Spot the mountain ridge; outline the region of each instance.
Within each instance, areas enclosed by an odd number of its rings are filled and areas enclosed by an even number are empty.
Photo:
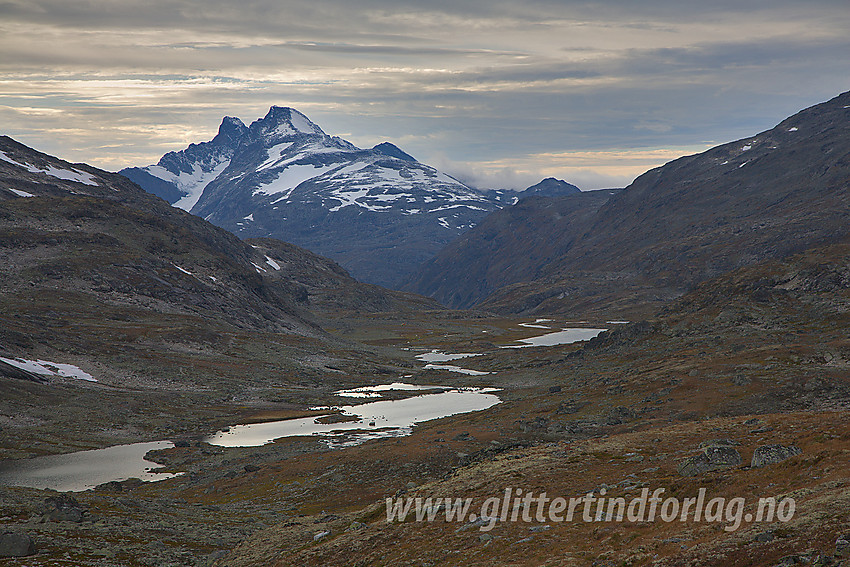
[[[7,261],[2,268],[7,299],[55,279],[84,299],[120,305],[144,305],[156,312],[195,314],[239,328],[273,329],[311,337],[323,335],[310,310],[325,309],[375,310],[416,306],[435,308],[424,299],[361,284],[335,263],[296,246],[268,240],[261,249],[196,216],[175,208],[118,174],[106,172],[84,164],[72,164],[40,152],[5,136],[0,137],[0,201],[5,202],[0,220],[0,249]],[[279,251],[288,258],[277,265],[273,253]],[[64,309],[61,302],[52,308],[58,313]],[[28,250],[40,251],[30,259]],[[292,266],[282,272],[281,265]]]
[[[708,278],[769,258],[780,258],[820,244],[834,241],[848,234],[850,167],[850,93],[844,93],[831,100],[801,111],[764,132],[679,159],[647,172],[601,206],[595,214],[572,228],[557,257],[530,268],[523,280],[509,283],[474,305],[499,312],[536,314],[563,313],[579,316],[610,309],[626,318],[644,316]],[[452,265],[451,254],[461,253],[457,248],[446,248],[413,278],[409,289],[428,295],[466,297],[470,288],[449,289],[434,282],[450,277],[447,271],[434,272],[434,265]],[[501,250],[473,246],[480,242],[474,229],[466,236],[470,248],[461,252],[466,259],[481,254],[500,254]],[[543,226],[529,242],[545,240],[547,227]],[[466,280],[487,278],[481,272],[468,274]],[[426,283],[421,274],[430,271]]]

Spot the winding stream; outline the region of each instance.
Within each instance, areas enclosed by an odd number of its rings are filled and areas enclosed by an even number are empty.
[[[226,447],[260,446],[282,438],[298,436],[318,436],[331,448],[349,447],[374,439],[409,435],[414,425],[426,421],[469,412],[485,410],[501,402],[494,388],[459,388],[437,385],[415,385],[395,381],[394,383],[335,391],[336,396],[352,398],[380,398],[384,392],[421,390],[425,393],[404,399],[392,400],[383,399],[358,405],[344,405],[325,408],[334,411],[322,416],[252,424],[235,425],[220,431],[205,440],[211,444]],[[143,458],[149,450],[173,448],[171,441],[155,441],[114,446],[102,449],[39,457],[0,464],[0,486],[18,486],[61,491],[83,491],[107,482],[138,478],[144,481],[164,480],[182,474],[155,472],[159,465]],[[517,348],[565,344],[591,339],[605,329],[569,328],[519,340],[519,344],[500,348]],[[415,357],[426,364],[424,368],[443,369],[473,375],[482,375],[488,372],[465,369],[443,363],[481,355],[477,353],[448,354],[434,350]],[[540,324],[549,320],[539,319],[526,327],[546,327]],[[348,420],[332,422],[337,414]]]

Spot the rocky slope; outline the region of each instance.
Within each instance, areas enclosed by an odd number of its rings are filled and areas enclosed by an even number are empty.
[[[424,299],[358,283],[339,265],[299,247],[271,239],[248,244],[224,230],[162,202],[123,177],[81,164],[71,164],[28,148],[5,136],[0,139],[0,195],[5,201],[2,215],[5,281],[9,292],[31,288],[51,278],[64,290],[91,293],[105,300],[111,294],[126,294],[126,303],[145,303],[136,296],[146,296],[163,304],[148,303],[158,309],[209,313],[260,328],[301,329],[311,335],[315,333],[305,321],[311,308],[338,308],[324,302],[324,295],[310,292],[320,289],[337,294],[335,299],[351,308],[369,311],[392,308],[403,310],[413,305],[435,306]]]
[[[297,244],[337,261],[359,280],[392,287],[402,282],[416,267],[500,205],[497,201],[420,162],[388,142],[363,150],[340,138],[330,136],[300,112],[290,108],[272,107],[266,116],[247,127],[235,118],[225,118],[214,140],[164,155],[157,165],[121,171],[149,191],[242,237],[273,237]]]
[[[205,317],[231,324],[312,336],[319,332],[309,320],[310,292],[273,258],[276,250],[285,250],[288,266],[298,265],[299,279],[312,278],[313,284],[337,290],[352,305],[374,310],[376,303],[392,304],[386,290],[358,284],[339,267],[303,249],[269,241],[269,248],[263,252],[203,220],[171,207],[122,177],[80,164],[70,164],[37,152],[7,138],[0,138],[0,193],[5,199],[0,222],[2,233],[4,301],[20,301],[25,296],[42,296],[49,288],[53,295],[74,294],[90,302],[108,305],[140,306],[162,313],[168,312]],[[68,305],[57,298],[55,309],[68,309]],[[323,268],[311,274],[309,266]]]
[[[850,170],[850,92],[800,112],[766,132],[671,162],[644,174],[563,237],[557,258],[542,258],[520,282],[504,286],[479,303],[482,307],[507,312],[584,314],[614,308],[625,316],[649,313],[656,306],[678,296],[700,282],[730,270],[769,258],[780,258],[817,244],[835,241],[848,233]],[[441,280],[452,280],[450,269],[445,268],[417,276],[411,289],[426,294],[468,301],[479,294],[472,283],[487,279],[484,271],[473,272],[453,289],[442,288]],[[477,238],[475,230],[464,238],[468,246],[462,257],[510,255],[516,248],[512,238],[507,238],[513,248],[502,250],[489,244],[493,239]],[[452,266],[457,244],[427,266]],[[528,247],[545,240],[551,227],[540,223],[538,235],[528,238]]]

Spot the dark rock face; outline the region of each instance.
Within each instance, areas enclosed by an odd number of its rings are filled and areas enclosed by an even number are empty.
[[[472,305],[500,312],[532,314],[601,311],[643,309],[646,314],[702,282],[732,270],[768,259],[784,258],[814,246],[836,242],[850,234],[850,201],[846,198],[850,182],[850,92],[803,111],[760,134],[679,159],[645,173],[586,217],[570,221],[568,230],[561,229],[559,221],[542,222],[543,202],[534,207],[525,199],[513,208],[510,223],[484,222],[447,248],[412,279],[411,289],[456,305]],[[513,262],[524,266],[514,277],[494,279],[489,268]],[[555,254],[536,254],[540,242]],[[459,278],[452,272],[461,264],[467,273]]]
[[[150,192],[160,195],[171,203],[245,238],[276,237],[336,260],[359,280],[394,287],[454,238],[473,227],[490,212],[501,207],[499,200],[474,190],[455,179],[419,161],[387,141],[370,149],[361,149],[340,138],[329,135],[294,108],[272,107],[267,115],[248,126],[225,120],[213,141],[192,145],[184,150],[167,154],[155,165],[121,171]]]
[[[0,537],[0,557],[23,557],[35,554],[35,546],[33,541],[29,535],[15,532],[5,532]]]
[[[801,450],[795,446],[785,446],[776,444],[757,447],[754,452],[752,459],[751,466],[756,468],[781,462],[797,455],[801,454]]]
[[[38,383],[46,383],[47,381],[45,377],[17,367],[2,360],[0,360],[0,375],[21,380],[25,380]],[[0,354],[4,354],[1,351]]]
[[[412,156],[408,154],[393,144],[388,142],[383,142],[373,147],[372,150],[377,151],[385,155],[411,162],[416,162],[417,160]]]
[[[703,451],[697,455],[690,457],[679,463],[678,468],[678,472],[683,476],[696,476],[707,472],[734,467],[742,464],[742,458],[739,452],[731,446],[713,445],[703,449]]]
[[[480,302],[498,289],[508,289],[511,285],[535,279],[547,265],[567,253],[585,226],[603,204],[616,195],[616,190],[583,192],[561,197],[532,196],[490,215],[475,228],[454,241],[421,267],[404,288],[433,297],[447,306],[465,308]],[[539,298],[528,297],[524,299],[532,307]]]
[[[850,558],[850,533],[841,535],[837,538],[835,547],[835,551],[834,555],[836,558],[843,559]]]

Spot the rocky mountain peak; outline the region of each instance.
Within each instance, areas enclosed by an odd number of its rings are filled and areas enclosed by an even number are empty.
[[[408,154],[390,142],[383,142],[371,148],[372,150],[388,156],[397,158],[405,161],[414,162],[418,161],[414,157]]]
[[[539,196],[559,196],[581,192],[579,188],[565,181],[557,179],[553,177],[549,177],[528,188],[520,193],[520,197],[522,198],[534,195]]]
[[[301,135],[312,135],[327,136],[319,127],[302,113],[290,107],[272,106],[264,118],[258,120],[251,124],[250,131],[263,138],[272,141],[276,141]]]
[[[219,127],[218,133],[212,142],[217,142],[224,143],[229,146],[235,146],[248,129],[246,125],[238,118],[234,117],[226,116]]]

